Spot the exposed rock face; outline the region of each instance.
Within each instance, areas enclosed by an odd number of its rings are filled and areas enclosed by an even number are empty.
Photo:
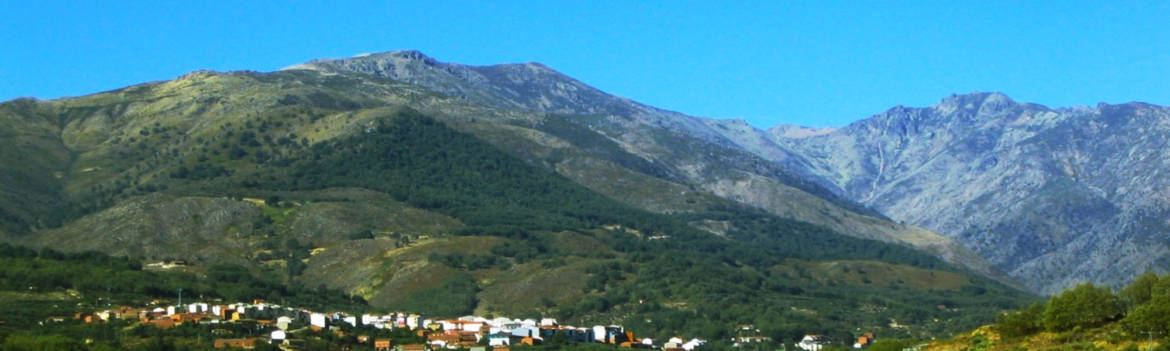
[[[1148,269],[1165,270],[1170,264],[1166,244],[1170,228],[1166,218],[1170,161],[1163,151],[1170,139],[1170,109],[1141,103],[1058,109],[1015,102],[999,92],[953,96],[927,108],[897,107],[837,130],[797,133],[789,126],[728,136],[750,146],[762,135],[787,152],[799,153],[813,164],[811,172],[834,184],[836,190],[897,220],[927,228],[956,239],[1036,291],[1052,293],[1085,280],[1117,286]],[[767,149],[756,153],[768,157]]]
[[[634,110],[654,110],[646,106],[634,104],[627,100],[614,97],[538,63],[473,66],[441,62],[416,51],[405,50],[365,55],[346,59],[315,60],[307,63],[291,66],[284,70],[305,69],[330,73],[353,72],[393,79],[428,88],[440,93],[507,108],[520,108],[550,113],[617,113],[628,114]]]

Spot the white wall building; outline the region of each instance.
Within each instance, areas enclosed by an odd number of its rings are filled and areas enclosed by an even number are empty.
[[[312,313],[310,316],[310,325],[315,326],[321,328],[326,328],[326,316],[321,313]]]

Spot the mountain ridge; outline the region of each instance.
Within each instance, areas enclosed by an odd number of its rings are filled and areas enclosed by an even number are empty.
[[[1165,229],[1142,223],[1147,214],[1161,212],[1165,200],[1149,201],[1129,195],[1136,188],[1162,199],[1150,185],[1160,182],[1127,170],[1143,170],[1157,174],[1167,165],[1150,151],[1158,149],[1166,137],[1167,108],[1141,102],[1052,109],[1042,105],[1016,102],[1001,93],[974,93],[949,97],[930,107],[910,108],[899,106],[829,133],[805,138],[788,138],[772,133],[772,141],[809,156],[816,164],[814,172],[834,182],[835,189],[896,219],[938,231],[974,247],[977,252],[1038,291],[1053,293],[1083,280],[1119,286],[1146,269],[1165,271],[1163,244],[1147,244],[1131,237],[1157,238]],[[1132,258],[1134,252],[1147,252],[1152,258]],[[1134,146],[1123,140],[1135,136]],[[1082,262],[1073,257],[1090,257]]]
[[[267,73],[242,72],[190,74],[173,81],[142,85],[76,99],[0,104],[0,122],[25,136],[4,137],[13,160],[34,150],[11,141],[43,141],[66,156],[42,168],[22,168],[48,184],[46,192],[66,198],[68,207],[47,209],[23,222],[26,231],[3,239],[24,244],[73,251],[100,250],[148,262],[186,262],[194,273],[210,262],[233,262],[293,284],[311,288],[321,285],[361,296],[380,307],[435,311],[454,316],[469,312],[547,315],[583,323],[627,321],[655,336],[687,331],[719,338],[736,323],[772,321],[769,333],[779,339],[812,329],[829,332],[847,324],[885,328],[887,316],[915,326],[906,333],[935,335],[980,320],[1028,298],[1023,293],[899,244],[860,239],[815,224],[775,216],[703,190],[711,184],[683,183],[669,173],[719,176],[718,169],[751,177],[761,189],[792,192],[792,211],[833,211],[883,227],[892,225],[883,219],[858,215],[751,171],[769,167],[735,158],[736,150],[701,153],[710,144],[688,144],[682,136],[645,128],[638,132],[683,148],[704,164],[635,156],[653,148],[627,150],[608,136],[620,133],[607,116],[532,115],[527,112],[488,108],[402,82],[354,74],[327,75],[302,70]],[[922,301],[962,304],[971,314],[962,318],[922,306]],[[855,313],[862,304],[880,306],[886,312]],[[678,325],[647,325],[646,319],[683,321]],[[15,208],[9,196],[0,208]],[[934,316],[954,323],[930,323]]]
[[[615,142],[626,152],[675,170],[672,179],[705,185],[705,190],[754,206],[774,209],[772,213],[828,225],[835,230],[878,240],[900,242],[926,249],[955,262],[994,276],[995,272],[960,245],[918,228],[875,223],[885,220],[884,215],[831,190],[831,183],[814,173],[805,171],[811,167],[803,155],[785,149],[764,158],[778,162],[774,165],[762,160],[750,160],[757,152],[740,149],[743,145],[727,138],[712,121],[645,105],[628,99],[610,95],[540,64],[510,64],[475,66],[445,63],[413,50],[404,50],[365,55],[342,59],[316,60],[286,68],[290,70],[306,69],[334,74],[347,72],[417,82],[465,100],[506,108],[521,107],[540,114],[568,114],[572,119],[599,114],[606,117],[600,120],[590,118],[585,126]],[[827,214],[808,212],[783,203],[783,199],[795,196],[805,198],[804,203],[820,197],[846,210]],[[711,161],[672,144],[705,142],[704,150],[716,149],[732,155],[737,166],[717,165],[728,161]],[[538,76],[546,79],[524,78],[495,80],[498,84],[479,84],[491,80],[480,75],[508,76],[509,72],[499,73],[492,70],[529,72],[531,67],[540,68]],[[533,92],[523,84],[534,81],[553,93]],[[795,187],[797,191],[773,191],[778,187]],[[851,218],[850,211],[860,213],[863,217]],[[803,197],[799,192],[812,193],[815,197]],[[581,101],[602,101],[583,105]],[[581,100],[580,95],[594,98]],[[551,105],[546,101],[560,101]]]

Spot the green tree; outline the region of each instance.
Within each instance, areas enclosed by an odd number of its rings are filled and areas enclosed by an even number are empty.
[[[1086,328],[1099,326],[1109,321],[1116,319],[1121,312],[1117,298],[1108,287],[1096,286],[1091,283],[1084,283],[1063,292],[1059,295],[1050,299],[1045,309],[1043,319],[1045,328],[1051,331],[1067,331],[1077,327]]]
[[[999,315],[994,326],[995,331],[1001,335],[1005,339],[1013,339],[1034,334],[1043,330],[1044,326],[1042,318],[1045,311],[1045,305],[1042,303],[1036,303],[1017,311],[1007,312]]]
[[[1123,328],[1127,331],[1136,335],[1144,335],[1143,333],[1150,331],[1154,332],[1160,335],[1170,335],[1170,301],[1170,295],[1160,294],[1152,297],[1149,301],[1134,308],[1122,321]]]
[[[1126,304],[1127,308],[1131,310],[1151,300],[1154,294],[1156,287],[1159,283],[1160,278],[1153,271],[1148,271],[1133,281],[1130,285],[1125,287],[1119,292],[1122,302]]]

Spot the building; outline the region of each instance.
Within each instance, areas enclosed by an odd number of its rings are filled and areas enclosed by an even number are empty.
[[[875,336],[873,332],[868,332],[858,337],[856,342],[853,347],[857,349],[869,347],[875,340]]]
[[[389,350],[392,346],[393,344],[391,339],[376,339],[374,342],[374,349],[377,350]]]
[[[509,335],[502,333],[495,333],[488,335],[489,345],[494,347],[499,346],[505,346],[510,345],[510,339]]]
[[[795,345],[798,348],[808,351],[818,351],[823,349],[828,343],[826,339],[822,336],[809,334],[811,335],[805,335],[800,342]]]
[[[397,347],[397,351],[427,351],[428,349],[426,345],[420,344],[411,344],[407,345],[402,345]]]
[[[326,316],[321,313],[312,313],[310,316],[310,326],[318,330],[326,328]]]
[[[289,329],[289,325],[292,324],[293,320],[291,317],[285,316],[279,316],[276,321],[276,325],[279,329],[288,331],[287,330]]]

